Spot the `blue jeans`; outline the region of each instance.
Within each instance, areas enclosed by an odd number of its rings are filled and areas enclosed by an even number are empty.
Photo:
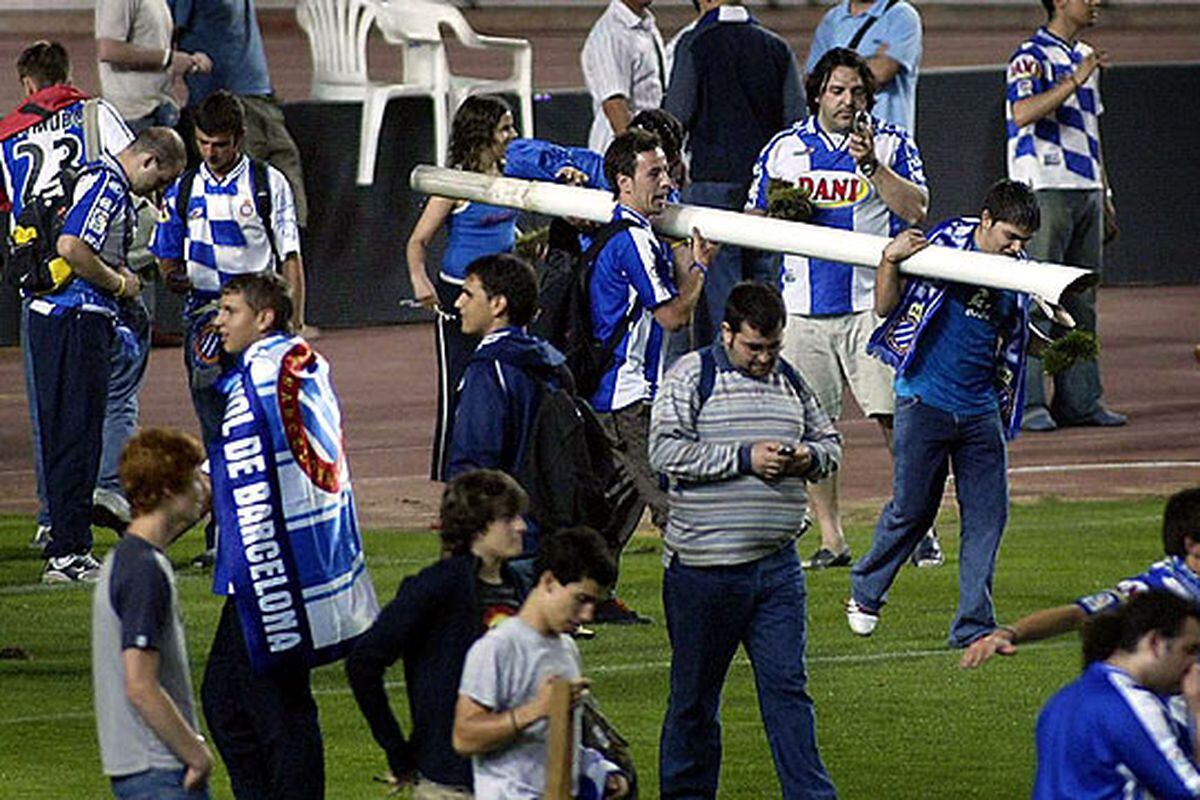
[[[961,520],[959,571],[959,606],[950,628],[949,645],[961,648],[996,628],[992,591],[995,562],[1008,511],[1005,440],[999,413],[963,417],[932,407],[913,397],[897,397],[894,421],[893,496],[880,515],[870,551],[855,564],[851,572],[851,595],[856,602],[874,611],[885,605],[887,592],[901,569],[936,517],[950,466],[953,470]]]
[[[37,392],[34,377],[32,355],[28,340],[29,297],[24,297],[21,304],[19,333],[22,353],[26,393],[31,425],[36,487],[38,502],[37,525],[49,527],[51,522],[45,482],[44,467],[41,446],[41,437],[37,411]]]
[[[135,136],[152,126],[162,126],[174,128],[178,124],[180,117],[180,109],[174,102],[163,102],[156,107],[148,114],[142,117],[126,120],[127,125]]]
[[[1076,265],[1096,270],[1101,269],[1104,203],[1102,190],[1041,190],[1036,193],[1041,212],[1041,226],[1027,247],[1028,256],[1036,260]],[[1076,364],[1053,377],[1053,403],[1047,404],[1042,360],[1032,357],[1027,362],[1025,407],[1048,406],[1054,419],[1061,424],[1080,423],[1101,410],[1103,392],[1098,359]],[[1065,293],[1061,300],[1063,307],[1074,319],[1079,330],[1094,333],[1097,329],[1096,292],[1094,287],[1078,292]],[[1041,329],[1057,338],[1068,331],[1043,319],[1038,324]]]
[[[182,785],[186,773],[185,769],[152,769],[111,779],[113,795],[119,800],[207,800],[210,796],[207,788],[197,791],[186,791]]]
[[[776,553],[750,563],[727,567],[687,567],[674,558],[664,575],[663,600],[672,652],[670,694],[660,742],[660,786],[662,798],[716,798],[721,758],[720,698],[727,671],[740,642],[745,647],[753,667],[761,714],[784,798],[831,798],[837,795],[817,750],[813,702],[806,690],[806,583],[794,547],[786,546]]]
[[[149,332],[147,327],[143,332],[119,331],[114,343],[106,406],[98,487],[124,495],[118,476],[119,456],[124,445],[137,430],[139,409],[138,394],[147,364],[150,347]]]
[[[744,280],[752,280],[778,287],[780,280],[781,257],[774,253],[749,249],[723,244],[708,271],[700,304],[695,315],[693,343],[695,348],[703,348],[714,341],[724,316],[724,308],[730,292],[735,285]],[[681,198],[684,203],[720,209],[741,211],[745,207],[748,191],[748,183],[693,182],[682,191]]]

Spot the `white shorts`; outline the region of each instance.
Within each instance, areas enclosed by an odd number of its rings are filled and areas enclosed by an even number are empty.
[[[813,390],[823,409],[835,421],[841,417],[843,388],[848,384],[865,416],[893,415],[894,411],[893,369],[865,352],[871,332],[882,322],[872,310],[843,315],[818,317],[789,314],[784,336],[783,357],[796,368]]]

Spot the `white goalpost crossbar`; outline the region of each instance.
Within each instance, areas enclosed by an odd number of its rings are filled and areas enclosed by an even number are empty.
[[[886,237],[691,205],[671,205],[651,223],[662,235],[688,237],[694,228],[710,240],[726,244],[813,257],[871,268],[877,267]],[[414,191],[524,210],[552,216],[573,217],[601,223],[611,220],[614,204],[612,194],[602,190],[487,175],[419,164],[411,173],[410,184]],[[902,263],[899,270],[905,274],[1029,293],[1056,305],[1065,291],[1083,289],[1099,280],[1095,272],[1081,268],[1041,262],[1015,260],[1009,257],[931,245]]]

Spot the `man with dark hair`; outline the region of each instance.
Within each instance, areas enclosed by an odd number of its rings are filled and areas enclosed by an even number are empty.
[[[1096,613],[1113,609],[1139,594],[1151,591],[1172,592],[1200,607],[1200,487],[1177,492],[1167,501],[1163,514],[1162,541],[1165,558],[1152,564],[1143,572],[1120,581],[1114,586],[1077,599],[1071,604],[1038,610],[1009,624],[998,626],[992,633],[973,642],[964,652],[959,665],[964,668],[979,667],[996,655],[1008,656],[1017,654],[1017,644],[1053,637],[1077,629]]]
[[[310,668],[340,659],[375,619],[379,609],[364,559],[343,439],[341,412],[327,363],[303,339],[289,332],[294,312],[288,282],[273,271],[237,275],[223,285],[215,326],[225,351],[239,358],[218,385],[225,396],[225,412],[210,450],[213,489],[213,517],[220,532],[213,574],[212,593],[226,597],[205,669],[201,695],[207,722],[237,797],[323,798],[324,794],[323,746],[316,704],[311,693]]]
[[[899,277],[899,263],[930,244],[1024,259],[1023,247],[1039,226],[1038,204],[1031,190],[1022,184],[1002,179],[990,188],[978,218],[954,217],[936,226],[927,239],[918,228],[901,232],[885,248],[876,272],[875,310],[888,318],[872,335],[867,351],[895,369],[896,409],[892,499],[881,512],[870,551],[851,570],[851,595],[845,611],[852,632],[866,637],[874,631],[888,591],[901,568],[935,520],[949,470],[952,466],[961,518],[958,609],[950,628],[949,645],[963,648],[996,628],[992,591],[995,561],[1008,514],[1005,442],[1019,433],[1026,352],[1029,342],[1029,296],[1024,293],[967,284]]]
[[[163,198],[164,212],[151,247],[170,290],[185,294],[184,359],[192,400],[206,447],[216,441],[224,411],[224,398],[215,386],[217,378],[234,364],[234,357],[222,351],[215,325],[219,293],[232,276],[280,270],[292,286],[294,309],[291,321],[297,331],[303,330],[305,287],[298,228],[292,192],[283,174],[269,165],[254,160],[242,152],[245,129],[242,100],[223,90],[210,94],[195,110],[195,139],[204,161],[198,168],[187,170]],[[207,551],[196,562],[211,566],[214,532],[211,523],[206,530]]]
[[[1099,84],[1101,67],[1107,66],[1107,54],[1078,39],[1081,33],[1096,22],[1100,0],[1042,0],[1050,21],[1016,49],[1008,63],[1006,99],[1008,177],[1033,186],[1045,221],[1040,231],[1030,243],[1029,255],[1036,260],[1076,265],[1100,271],[1103,259],[1103,244],[1117,235],[1116,214],[1101,149],[1099,118],[1104,111]],[[1098,360],[1082,361],[1053,376],[1054,396],[1048,407],[1041,361],[1034,358],[1027,373],[1025,430],[1050,432],[1060,426],[1121,426],[1127,417],[1105,407]],[[1063,294],[1062,303],[1080,331],[1097,331],[1096,289]],[[1058,334],[1064,330],[1044,319],[1039,324]]]
[[[1200,744],[1195,733],[1200,721],[1200,612],[1194,604],[1167,592],[1149,592],[1114,610],[1094,617],[1083,632],[1084,674],[1055,694],[1045,705],[1037,722],[1037,767],[1032,795],[1035,800],[1080,800],[1119,797],[1189,798],[1200,796]]]
[[[387,604],[371,629],[359,639],[345,665],[354,696],[389,764],[388,781],[396,787],[413,782],[416,800],[448,800],[471,797],[472,771],[470,762],[452,751],[451,734],[460,675],[468,649],[482,634],[516,614],[528,588],[507,562],[522,552],[528,497],[511,477],[494,469],[462,473],[448,483],[441,499],[440,529],[443,557],[416,575],[404,579],[394,600]],[[384,683],[385,671],[403,658],[408,701],[413,723],[407,740],[390,707]]]
[[[812,115],[775,136],[759,156],[746,209],[752,213],[767,213],[770,181],[781,181],[806,191],[813,208],[810,223],[837,229],[890,236],[925,219],[929,200],[921,158],[910,131],[872,116],[876,80],[864,59],[850,49],[835,48],[823,54],[807,78],[807,102]],[[783,294],[791,317],[785,333],[784,354],[812,386],[822,407],[835,422],[841,417],[843,393],[847,383],[865,416],[875,419],[889,445],[894,407],[890,369],[866,355],[866,342],[879,320],[872,308],[874,279],[871,269],[806,256],[786,255],[783,259]],[[808,568],[848,567],[852,559],[843,531],[839,500],[840,472],[809,488],[813,511],[821,531],[821,546],[805,564]],[[919,567],[940,565],[943,555],[932,537]]]
[[[128,441],[120,458],[120,475],[134,513],[125,535],[105,559],[93,598],[92,633],[92,669],[101,760],[116,797],[208,797],[205,788],[214,761],[197,724],[186,647],[173,570],[165,551],[208,509],[208,481],[200,469],[206,455],[196,438],[182,432],[148,428]]]
[[[639,494],[650,508],[654,524],[661,528],[666,524],[667,502],[656,475],[648,466],[646,447],[650,409],[664,366],[665,332],[678,330],[689,324],[716,248],[696,232],[692,240],[671,248],[654,234],[650,220],[663,212],[672,184],[668,164],[658,136],[636,128],[617,137],[605,154],[605,175],[617,201],[612,220],[627,227],[610,237],[593,261],[588,284],[594,341],[613,354],[591,402],[606,422],[616,451],[635,480]]]
[[[497,469],[514,475],[521,463],[541,398],[541,383],[559,387],[570,386],[563,355],[549,344],[525,330],[537,309],[538,285],[536,273],[528,263],[508,253],[482,257],[468,266],[465,280],[455,306],[460,313],[463,334],[483,337],[468,362],[458,393],[447,474],[450,478],[475,469]]]
[[[7,212],[13,225],[29,199],[61,193],[63,170],[78,171],[101,151],[115,156],[134,139],[114,107],[69,85],[70,65],[68,54],[61,44],[42,40],[24,48],[17,61],[17,73],[25,98],[0,124],[0,212]],[[121,492],[116,463],[122,446],[136,426],[136,391],[147,350],[122,318],[117,335],[123,346],[114,348],[103,450],[94,503],[106,503],[125,513],[121,522],[128,523],[128,509]],[[37,415],[37,398],[27,334],[30,293],[22,298],[20,326],[25,384],[33,434],[34,464],[39,505],[37,531],[31,545],[43,549],[52,536]],[[120,302],[118,310],[127,311],[130,323],[139,317],[140,299]]]
[[[817,751],[813,702],[806,689],[806,589],[794,542],[805,527],[805,480],[818,480],[839,467],[842,440],[804,380],[780,355],[787,315],[782,298],[772,286],[742,282],[731,291],[724,311],[720,342],[681,358],[668,374],[654,402],[649,449],[650,465],[670,479],[670,513],[664,540],[663,600],[672,650],[670,695],[660,741],[660,789],[664,798],[717,797],[721,749],[718,709],[727,670],[739,643],[745,647],[755,673],[761,713],[784,797],[834,798],[836,792]]]
[[[692,32],[682,39],[676,49],[669,88],[663,102],[664,108],[679,118],[688,133],[691,183],[683,189],[682,198],[685,203],[739,211],[743,206],[754,159],[773,134],[804,116],[804,96],[795,56],[785,40],[760,25],[739,0],[700,0],[701,16]],[[778,279],[778,266],[773,254],[727,245],[721,249],[709,271],[704,290],[704,313],[698,313],[694,331],[698,347],[713,343],[729,291],[739,280],[756,280],[774,284]]]
[[[818,61],[829,49],[840,46],[853,50],[863,57],[873,76],[877,89],[874,113],[880,120],[896,124],[915,134],[916,90],[922,50],[921,18],[916,8],[906,0],[840,0],[823,15],[814,33],[806,62],[806,72],[813,72]]]
[[[572,708],[572,797],[622,798],[629,792],[628,778],[597,752],[582,746],[579,700],[591,682],[583,676],[579,651],[570,635],[590,620],[596,604],[615,578],[615,564],[602,537],[589,528],[565,528],[542,540],[534,565],[536,581],[515,617],[488,631],[468,652],[462,674],[454,717],[453,746],[460,755],[473,757],[474,795],[478,800],[533,800],[545,796],[550,699],[555,681],[570,681]]]
[[[102,454],[106,403],[110,379],[119,300],[136,298],[141,290],[141,279],[125,265],[136,219],[131,195],[150,195],[166,187],[183,169],[185,156],[181,139],[169,128],[150,128],[114,157],[104,152],[79,175],[55,248],[75,276],[59,288],[29,300],[28,341],[37,404],[36,421],[39,433],[53,536],[43,552],[47,559],[42,579],[45,583],[96,580],[99,565],[92,556],[92,502]]]

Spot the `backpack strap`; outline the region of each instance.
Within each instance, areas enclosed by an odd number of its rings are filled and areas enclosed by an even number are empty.
[[[701,370],[697,388],[699,402],[697,415],[712,394],[715,384],[717,369],[714,349],[715,345],[711,345],[700,350]]]
[[[717,365],[715,351],[718,344],[714,344],[700,350],[701,369],[697,387],[697,394],[699,401],[698,414],[711,396],[714,389],[717,372]],[[798,397],[803,398],[811,393],[797,371],[787,362],[781,358],[777,362],[779,370],[792,387]]]
[[[900,1],[898,0],[888,0],[882,13],[878,16],[868,16],[868,18],[858,30],[849,42],[844,46],[850,50],[855,50],[869,29],[884,15]]]
[[[83,134],[84,156],[85,162],[90,163],[99,159],[102,153],[100,130],[98,114],[99,110],[99,100],[94,97],[84,101],[82,110],[83,124]]]
[[[268,173],[268,166],[266,162],[251,158],[251,187],[254,197],[256,211],[263,226],[275,261],[276,269],[280,268],[282,264],[282,258],[275,241],[273,226],[273,204]]]
[[[590,245],[582,256],[582,266],[580,279],[583,283],[582,288],[590,312],[590,281],[595,260],[611,239],[619,233],[634,227],[636,223],[626,218],[608,222],[598,230]],[[602,367],[601,375],[607,371],[617,347],[628,331],[635,313],[631,310],[621,321],[603,344],[599,354],[599,362]]]
[[[199,171],[199,166],[193,166],[184,170],[179,179],[175,207],[177,214],[186,228],[188,217],[188,208],[192,194],[194,181]]]
[[[44,121],[57,112],[52,111],[33,101],[28,101],[18,108],[18,113],[25,114],[30,114],[38,117]]]

